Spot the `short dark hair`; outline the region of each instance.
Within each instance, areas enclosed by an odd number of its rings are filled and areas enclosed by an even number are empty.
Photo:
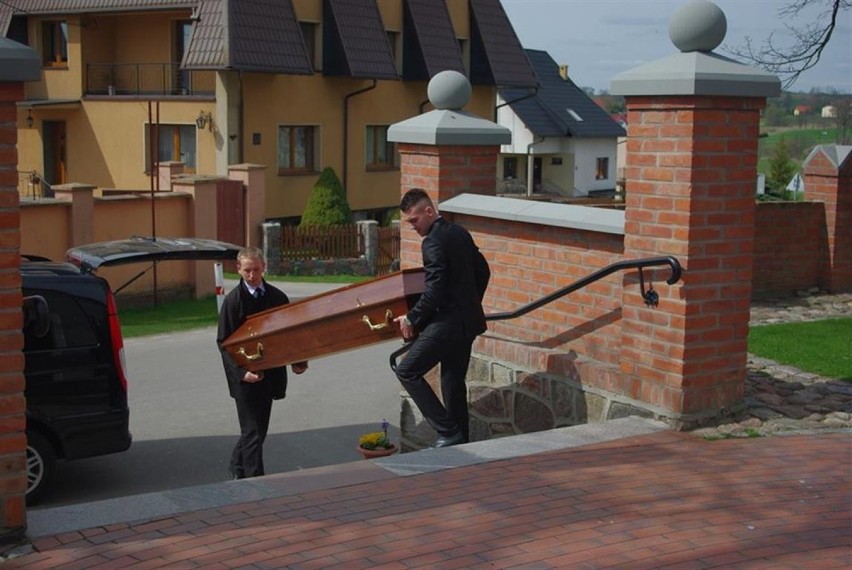
[[[426,191],[421,188],[410,188],[403,196],[400,203],[400,210],[403,212],[407,212],[418,203],[422,201],[427,201],[429,206],[434,207],[431,199]]]

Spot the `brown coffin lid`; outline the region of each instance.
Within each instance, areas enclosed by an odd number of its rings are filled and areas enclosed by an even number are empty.
[[[252,315],[222,344],[225,350],[242,366],[251,371],[267,369],[316,358],[400,337],[399,328],[391,319],[406,313],[415,303],[424,289],[424,269],[418,268],[406,270],[320,294],[294,303],[271,309]]]

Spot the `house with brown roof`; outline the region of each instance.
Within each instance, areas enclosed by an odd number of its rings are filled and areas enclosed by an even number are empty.
[[[43,187],[74,181],[108,189],[144,190],[154,186],[155,163],[176,165],[174,171],[202,175],[226,175],[230,164],[253,164],[265,166],[266,218],[296,221],[301,214],[320,171],[330,165],[343,182],[351,208],[358,218],[380,218],[398,204],[400,180],[394,144],[386,140],[388,126],[427,110],[427,80],[448,68],[466,74],[473,85],[469,112],[492,119],[497,88],[530,89],[538,82],[499,0],[18,0],[0,3],[0,34],[37,50],[42,60],[42,78],[28,84],[17,114],[20,177],[44,182]]]
[[[796,116],[801,116],[806,115],[811,113],[811,107],[807,105],[802,104],[798,105],[794,108],[793,115]]]

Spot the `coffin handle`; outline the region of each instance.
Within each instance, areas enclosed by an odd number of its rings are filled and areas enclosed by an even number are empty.
[[[368,315],[363,315],[361,320],[368,326],[371,331],[378,331],[387,328],[393,319],[393,314],[391,310],[387,309],[385,313],[385,322],[383,323],[373,324],[370,319]]]
[[[262,358],[263,352],[263,347],[262,343],[258,342],[255,354],[248,354],[242,346],[236,353],[249,361],[254,361]]]

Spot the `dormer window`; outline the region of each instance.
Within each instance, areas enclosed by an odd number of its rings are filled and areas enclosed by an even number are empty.
[[[566,111],[573,119],[579,122],[583,122],[583,118],[571,108],[567,108]]]

